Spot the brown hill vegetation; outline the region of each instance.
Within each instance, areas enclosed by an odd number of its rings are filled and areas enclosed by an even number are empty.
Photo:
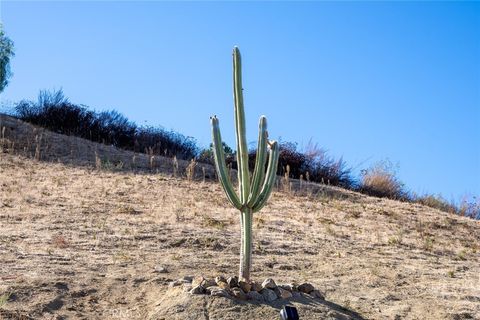
[[[197,166],[190,180],[184,178],[189,163],[165,158],[152,158],[147,155],[118,150],[111,147],[49,132],[1,115],[0,160],[0,317],[14,319],[277,319],[281,302],[271,304],[243,302],[218,297],[194,296],[167,285],[173,280],[188,275],[216,276],[237,274],[239,248],[239,228],[237,212],[228,204],[219,185],[208,177],[214,177],[213,168]],[[283,282],[308,280],[325,293],[326,301],[313,301],[306,298],[289,301],[297,306],[301,319],[480,319],[480,222],[420,205],[371,197],[335,188],[279,179],[276,190],[262,212],[255,216],[253,279],[272,277]],[[158,273],[159,267],[166,269],[164,273]]]

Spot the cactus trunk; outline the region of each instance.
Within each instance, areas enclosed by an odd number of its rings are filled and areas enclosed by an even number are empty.
[[[250,279],[250,273],[252,261],[252,223],[253,213],[250,208],[246,208],[241,211],[241,241],[240,258],[240,262],[239,279]]]
[[[235,47],[233,53],[233,80],[235,124],[237,148],[238,180],[239,196],[235,191],[226,167],[222,141],[220,132],[219,121],[215,116],[211,117],[213,148],[216,169],[222,186],[228,199],[234,207],[240,210],[241,238],[239,278],[249,281],[252,261],[252,226],[253,214],[261,209],[265,204],[275,183],[279,152],[278,142],[268,140],[267,125],[266,117],[262,116],[259,123],[259,138],[254,172],[251,181],[248,165],[248,152],[246,140],[246,130],[243,97],[243,90],[241,80],[241,61],[239,49]],[[267,156],[267,145],[269,147],[267,168],[265,168]]]

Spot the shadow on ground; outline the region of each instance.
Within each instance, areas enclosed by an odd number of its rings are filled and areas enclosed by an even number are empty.
[[[202,295],[192,295],[176,288],[169,288],[163,297],[158,300],[153,312],[149,315],[149,319],[180,319],[195,320],[206,319],[210,320],[217,319],[224,319],[228,320],[239,319],[279,319],[280,311],[285,305],[295,306],[298,311],[300,319],[339,319],[343,320],[352,319],[360,320],[364,319],[361,315],[354,311],[332,302],[307,296],[274,301],[270,303],[261,302],[243,301],[231,298],[217,297]]]

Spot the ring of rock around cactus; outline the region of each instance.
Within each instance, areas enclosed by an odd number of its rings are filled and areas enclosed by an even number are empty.
[[[191,276],[186,276],[169,283],[169,287],[177,287],[193,295],[206,295],[247,301],[269,303],[278,300],[307,298],[314,299],[325,300],[324,294],[310,283],[306,282],[300,283],[278,284],[271,278],[265,279],[262,283],[254,281],[244,281],[235,276],[230,277],[218,276],[214,278],[207,278],[200,276],[195,277]]]

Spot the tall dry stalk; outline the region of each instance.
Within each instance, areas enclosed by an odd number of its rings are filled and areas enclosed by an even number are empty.
[[[97,170],[101,170],[102,168],[102,163],[100,157],[99,157],[97,152],[95,149],[95,166]]]
[[[176,177],[177,177],[178,173],[178,161],[176,155],[175,155],[172,160],[173,170],[173,176]]]
[[[34,159],[38,161],[40,160],[41,154],[41,146],[42,134],[35,136],[35,143],[36,143]]]
[[[186,169],[186,174],[188,182],[189,181],[193,181],[195,173],[195,168],[197,163],[196,163],[195,159],[192,159]]]
[[[155,156],[153,155],[148,156],[150,157],[149,159],[150,167],[151,171],[153,171],[155,167]]]
[[[291,191],[290,174],[290,167],[287,163],[286,169],[285,167],[284,180],[284,191],[288,193],[292,192]]]

